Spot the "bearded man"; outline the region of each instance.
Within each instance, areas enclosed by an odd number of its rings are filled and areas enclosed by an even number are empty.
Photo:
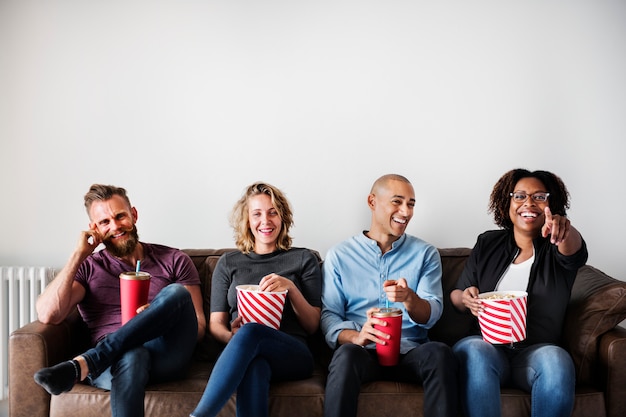
[[[180,378],[184,376],[197,342],[204,336],[206,328],[198,273],[190,257],[178,249],[139,241],[136,225],[138,217],[136,208],[132,206],[124,188],[94,183],[84,197],[85,205],[90,221],[88,230],[81,232],[77,246],[64,267],[37,300],[38,319],[44,323],[59,324],[77,307],[89,330],[92,348],[72,359],[38,371],[34,377],[36,382],[54,396],[69,391],[79,381],[110,391],[112,417],[135,417],[144,415],[145,385]],[[138,265],[151,275],[148,303],[137,310],[137,315],[125,324],[121,324],[120,273],[136,270]],[[102,243],[105,249],[96,250]]]

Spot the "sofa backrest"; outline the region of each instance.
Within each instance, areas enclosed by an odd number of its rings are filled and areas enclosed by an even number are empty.
[[[451,344],[465,336],[472,322],[472,318],[470,315],[458,313],[450,302],[449,295],[462,271],[466,260],[471,250],[467,248],[445,248],[439,250],[441,256],[443,273],[442,278],[442,283],[444,295],[444,309],[442,317],[430,331],[429,336],[432,340],[436,340]],[[211,278],[219,257],[228,252],[237,250],[233,248],[223,248],[221,249],[188,249],[184,250],[191,258],[199,272],[202,286],[205,314],[208,320],[209,315],[211,288]],[[215,353],[215,346],[207,339],[208,346],[204,346],[211,352]],[[318,251],[311,250],[317,256],[321,263],[323,261]]]
[[[626,282],[615,279],[588,265],[580,269],[573,287],[572,294],[565,322],[563,344],[573,357],[576,368],[578,381],[586,383],[598,377],[594,371],[597,358],[599,337],[626,319]],[[441,318],[429,332],[430,339],[443,342],[452,345],[467,334],[475,324],[473,316],[466,313],[459,313],[452,305],[449,295],[454,288],[458,279],[471,252],[471,248],[439,248],[442,262],[442,282],[444,301],[444,310]],[[212,275],[220,255],[237,249],[231,248],[223,249],[190,249],[184,250],[192,259],[200,275],[207,319],[209,312]],[[211,339],[207,331],[207,337],[198,350],[204,355],[215,358],[221,347]],[[320,331],[311,340],[312,349],[322,355],[327,354]],[[319,252],[313,251],[321,262]]]
[[[440,248],[439,251],[442,262],[442,280],[444,307],[442,315],[438,321],[429,331],[429,339],[443,342],[451,346],[457,341],[466,336],[474,321],[473,315],[463,313],[459,313],[453,305],[450,299],[450,293],[455,287],[458,279],[462,272],[471,251],[469,248]]]
[[[204,340],[200,341],[196,350],[196,357],[201,360],[215,360],[217,357],[222,347],[210,336],[208,329],[208,323],[210,311],[211,283],[212,275],[218,260],[225,253],[236,250],[233,248],[224,248],[220,249],[184,249],[183,251],[190,256],[199,273],[203,298],[203,304],[205,316],[207,320],[207,331]]]

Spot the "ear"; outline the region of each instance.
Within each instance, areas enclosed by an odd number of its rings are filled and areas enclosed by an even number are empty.
[[[136,209],[135,207],[131,207],[131,212],[133,219],[134,222],[137,222],[138,218],[138,214]]]
[[[374,210],[375,206],[375,195],[372,193],[368,195],[367,201],[368,205],[371,210]]]

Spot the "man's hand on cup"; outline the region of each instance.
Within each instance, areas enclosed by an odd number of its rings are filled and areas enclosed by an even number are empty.
[[[371,342],[385,344],[390,337],[388,334],[378,329],[374,328],[374,325],[383,326],[387,326],[387,322],[378,318],[373,317],[373,313],[379,310],[379,308],[372,308],[367,311],[367,319],[358,335],[358,340],[354,343],[364,346]]]
[[[146,310],[150,305],[150,303],[147,303],[137,308],[136,313],[138,314]]]

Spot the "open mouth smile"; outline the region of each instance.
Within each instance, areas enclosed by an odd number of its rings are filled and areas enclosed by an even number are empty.
[[[111,234],[110,237],[112,239],[116,239],[121,237],[125,235],[127,233],[125,232],[120,232],[122,233],[115,234]]]

